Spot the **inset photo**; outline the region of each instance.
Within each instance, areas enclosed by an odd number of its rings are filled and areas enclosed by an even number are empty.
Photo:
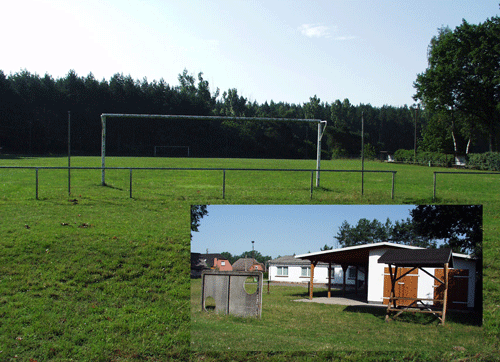
[[[191,211],[191,348],[195,351],[257,350],[262,351],[309,351],[347,349],[356,350],[366,348],[384,350],[389,347],[406,350],[419,350],[430,332],[438,345],[451,343],[473,349],[474,333],[480,338],[479,328],[482,321],[482,223],[483,207],[479,205],[192,205]],[[456,333],[435,333],[437,326],[453,329]]]

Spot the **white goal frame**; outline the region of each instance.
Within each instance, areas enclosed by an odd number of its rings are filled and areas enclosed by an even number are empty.
[[[256,117],[239,117],[217,116],[200,116],[178,115],[130,114],[123,114],[103,113],[101,116],[102,129],[101,146],[101,182],[102,186],[106,186],[105,177],[106,139],[106,125],[107,117],[126,118],[158,119],[173,120],[201,120],[210,121],[219,120],[242,121],[269,121],[273,122],[277,121],[292,122],[309,122],[318,123],[317,153],[316,176],[316,187],[319,187],[320,183],[321,142],[327,124],[327,120],[313,119],[274,118]]]

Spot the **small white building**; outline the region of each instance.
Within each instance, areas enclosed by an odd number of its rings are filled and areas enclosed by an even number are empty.
[[[381,242],[312,253],[298,255],[294,258],[306,261],[311,265],[315,264],[313,276],[316,280],[316,272],[320,263],[335,265],[341,265],[345,268],[356,266],[367,271],[367,302],[377,304],[387,304],[389,296],[387,283],[390,278],[387,264],[378,263],[378,259],[387,251],[393,249],[424,249],[418,247],[386,242]],[[453,293],[454,301],[454,308],[474,308],[474,303],[476,287],[476,260],[468,255],[453,253],[454,266],[453,271],[455,289]],[[436,289],[434,278],[427,274],[436,275],[440,272],[437,268],[424,268],[427,273],[418,271],[407,276],[398,285],[405,290],[400,293],[418,298],[433,298]]]
[[[295,283],[306,283],[310,282],[311,264],[308,260],[297,259],[295,256],[283,256],[269,261],[269,280],[274,282]],[[314,273],[313,284],[328,284],[328,270],[329,264],[325,263],[319,262],[314,269]],[[343,271],[340,265],[333,264],[331,268],[332,277],[331,282],[332,285],[343,285]],[[351,286],[355,284],[356,276],[356,266],[348,268],[346,276],[346,284]],[[364,281],[364,273],[359,268],[358,273],[358,281]]]

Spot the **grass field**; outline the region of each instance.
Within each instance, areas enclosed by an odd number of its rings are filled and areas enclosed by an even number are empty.
[[[189,359],[226,360],[264,360],[315,359],[318,353],[342,353],[342,357],[353,360],[371,357],[362,351],[375,343],[374,351],[394,352],[393,357],[410,360],[429,359],[462,360],[466,358],[492,360],[500,348],[500,243],[498,239],[500,220],[500,175],[438,175],[437,204],[484,204],[484,322],[482,327],[452,323],[442,330],[431,324],[396,322],[385,332],[378,315],[332,308],[350,332],[336,340],[322,336],[320,325],[338,331],[339,324],[329,325],[328,311],[317,305],[300,306],[317,318],[314,326],[292,327],[297,321],[296,314],[302,314],[289,299],[301,291],[287,290],[266,297],[262,321],[248,321],[217,316],[204,317],[193,313],[201,324],[193,323],[193,336],[213,328],[238,328],[244,333],[256,326],[260,340],[267,340],[262,352],[237,352],[202,342],[191,345],[191,312],[194,307],[191,297],[189,273],[189,205],[196,204],[414,204],[433,203],[433,172],[445,169],[371,162],[365,162],[365,170],[397,170],[395,198],[391,199],[391,174],[365,174],[364,196],[361,195],[361,175],[353,173],[321,173],[321,186],[310,199],[310,172],[272,172],[226,171],[226,197],[222,200],[222,171],[133,171],[133,198],[129,198],[129,170],[107,170],[107,187],[100,186],[100,170],[73,170],[71,174],[71,196],[68,195],[68,171],[39,169],[39,201],[35,197],[35,170],[0,169],[0,354],[0,360],[57,360],[104,361]],[[107,158],[107,167],[203,167],[315,169],[315,161],[301,160],[111,158]],[[0,158],[0,166],[67,166],[66,158],[4,158]],[[410,324],[422,338],[428,332],[427,344],[416,350],[418,342],[395,338],[391,348],[378,340],[387,341]],[[276,346],[270,338],[265,325],[284,318],[279,310],[287,312],[283,324],[290,339]],[[360,161],[322,161],[322,169],[360,169]],[[73,167],[100,167],[100,157],[72,157]],[[287,300],[280,309],[269,311],[280,299]],[[271,330],[271,336],[279,335],[277,330]],[[350,342],[341,348],[340,341]],[[474,348],[478,343],[484,351]]]

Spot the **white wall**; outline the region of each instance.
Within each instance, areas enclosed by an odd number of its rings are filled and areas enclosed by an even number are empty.
[[[269,280],[283,282],[306,283],[310,281],[310,277],[301,277],[301,268],[304,266],[298,265],[288,265],[288,276],[277,276],[277,266],[287,266],[285,265],[271,265],[269,268]],[[314,276],[313,283],[328,284],[328,266],[323,264],[315,266],[314,271]],[[336,267],[332,266],[332,269],[335,269],[335,277],[331,279],[333,284],[343,284],[343,273],[342,268],[338,266]],[[355,279],[346,278],[346,285],[354,285]],[[364,280],[364,274],[359,271],[358,276],[358,280]]]
[[[383,303],[384,269],[387,265],[378,263],[378,259],[389,249],[386,248],[382,248],[380,249],[370,250],[369,254],[368,277],[368,292],[367,299],[369,303]]]

